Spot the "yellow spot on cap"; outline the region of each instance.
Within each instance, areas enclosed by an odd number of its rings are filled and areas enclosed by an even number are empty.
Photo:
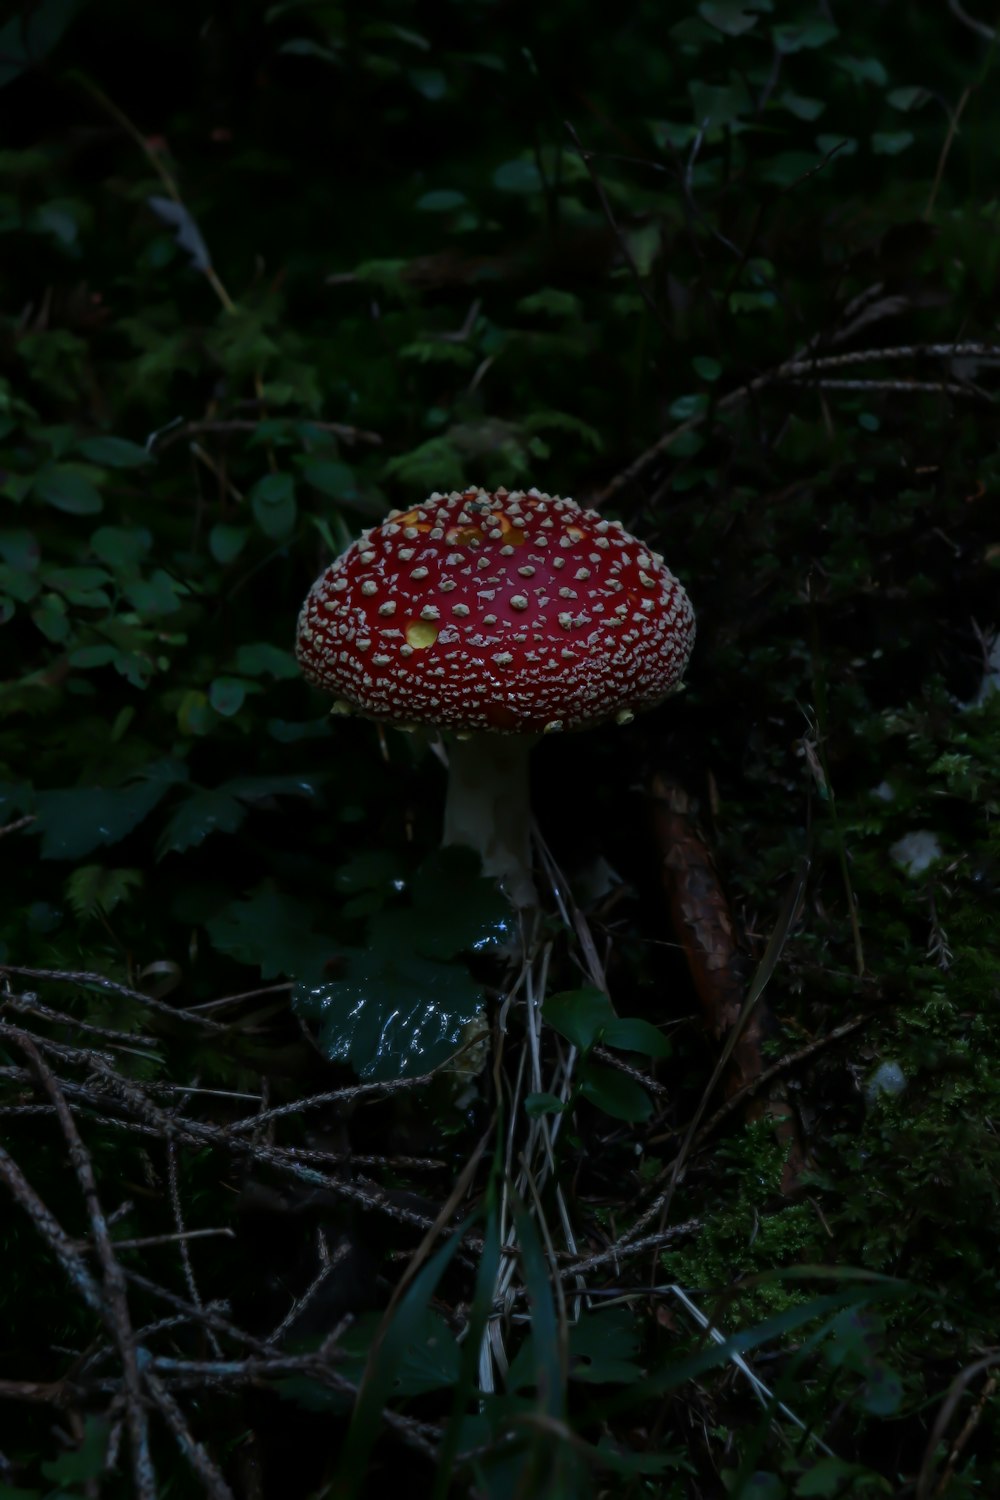
[[[452,527],[446,533],[446,539],[449,544],[458,545],[479,545],[483,539],[483,532],[480,527],[472,525],[457,527]]]
[[[432,523],[426,519],[426,511],[422,517],[420,509],[414,509],[402,514],[396,514],[392,518],[396,525],[405,528],[410,526],[420,532],[428,532],[431,528]]]
[[[405,627],[405,634],[407,643],[416,650],[425,649],[433,645],[437,638],[440,628],[434,623],[421,620],[410,620]]]

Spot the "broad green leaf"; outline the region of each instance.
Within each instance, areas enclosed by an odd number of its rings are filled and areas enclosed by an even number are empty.
[[[652,1058],[662,1058],[670,1055],[670,1043],[655,1026],[641,1018],[615,1017],[604,1029],[602,1039],[605,1045],[612,1048],[633,1051]]]
[[[777,106],[787,110],[798,118],[805,121],[810,122],[818,118],[828,106],[823,100],[800,95],[789,89],[785,89],[778,97],[775,102]]]
[[[268,642],[245,642],[236,649],[236,667],[239,674],[249,677],[267,675],[279,680],[297,679],[301,672],[293,652]]]
[[[228,566],[242,551],[250,534],[249,527],[223,523],[218,523],[210,530],[208,544],[212,557],[222,566]]]
[[[524,1100],[524,1108],[526,1115],[530,1118],[548,1114],[556,1114],[565,1112],[567,1108],[567,1102],[550,1093],[543,1092],[528,1094]]]
[[[587,1062],[580,1069],[581,1095],[597,1107],[614,1118],[630,1122],[640,1122],[650,1118],[654,1108],[652,1099],[646,1091],[631,1078],[614,1069]]]
[[[933,97],[930,91],[920,86],[908,86],[890,90],[886,95],[886,102],[893,108],[903,112],[920,108]]]
[[[99,513],[104,505],[100,495],[87,475],[68,465],[52,465],[42,470],[35,479],[33,487],[36,496],[52,507],[66,513],[83,515]]]
[[[760,18],[754,13],[753,0],[702,0],[698,7],[699,15],[713,27],[727,35],[738,36],[752,29]]]
[[[238,677],[219,676],[211,682],[209,690],[209,701],[215,712],[224,717],[231,717],[238,713],[245,701],[247,690],[247,683]]]
[[[241,826],[246,814],[245,806],[234,797],[219,789],[193,789],[174,810],[157,845],[159,858],[170,852],[180,852],[200,845],[213,832],[233,833]]]
[[[494,882],[481,876],[479,858],[467,849],[455,846],[434,851],[422,864],[412,880],[411,888],[416,929],[414,944],[427,957],[449,958],[462,952],[492,952],[509,945],[513,937],[514,921],[509,904]]]
[[[38,791],[37,796],[37,819],[33,829],[42,835],[41,858],[46,859],[79,859],[100,846],[114,844],[125,837],[154,810],[170,787],[187,778],[186,767],[174,761],[162,761],[149,766],[141,779],[121,788],[87,787]]]
[[[102,526],[91,535],[91,548],[97,557],[109,567],[128,570],[137,566],[151,549],[154,540],[151,533],[146,527],[130,527]]]
[[[626,1307],[582,1313],[578,1322],[569,1329],[569,1378],[579,1381],[606,1384],[630,1381],[644,1373],[634,1361],[639,1342],[634,1316]]]
[[[181,595],[182,586],[163,569],[158,569],[148,578],[132,578],[124,585],[124,593],[136,612],[145,619],[171,614],[180,609],[185,602]]]
[[[68,656],[69,665],[77,669],[85,670],[102,667],[111,664],[119,657],[119,648],[101,643],[92,645],[78,648],[70,652]]]
[[[42,578],[45,585],[71,598],[75,595],[91,593],[112,582],[111,575],[103,569],[92,567],[74,567],[70,568],[47,568],[43,570]]]
[[[0,558],[16,572],[34,572],[38,567],[41,556],[41,549],[37,538],[33,532],[25,529],[0,531]]]
[[[125,439],[108,435],[101,435],[88,438],[79,443],[79,451],[92,462],[101,466],[117,469],[139,467],[153,462],[152,457],[144,447]]]
[[[394,1078],[424,1073],[444,1063],[477,1034],[481,1027],[482,989],[462,965],[431,960],[397,947],[349,951],[345,977],[317,986],[298,985],[293,995],[293,1008],[299,1015],[319,1022],[318,1046],[331,1061],[349,1062],[360,1078]]]
[[[722,366],[719,361],[714,358],[706,356],[695,356],[692,360],[692,366],[699,377],[710,382],[715,382],[722,373]]]
[[[911,131],[900,131],[896,132],[874,132],[871,139],[873,152],[877,155],[895,156],[907,149],[913,142],[915,138]]]
[[[357,493],[357,487],[353,471],[349,466],[339,461],[327,459],[312,459],[302,463],[302,474],[307,483],[324,494],[336,499],[355,497]]]
[[[109,1422],[101,1417],[89,1415],[84,1420],[84,1431],[82,1441],[75,1448],[61,1454],[55,1459],[42,1461],[40,1468],[44,1476],[60,1485],[76,1485],[98,1480],[105,1472],[106,1458],[109,1434]]]
[[[11,18],[0,30],[0,88],[12,81],[35,64],[45,59],[56,46],[79,7],[82,0],[41,0],[27,11],[14,13]],[[66,1477],[60,1473],[46,1477],[61,1479]],[[92,1478],[93,1474],[88,1474],[76,1477]]]
[[[309,913],[303,909],[301,902],[278,891],[272,882],[266,881],[247,899],[234,901],[205,924],[214,948],[244,963],[257,967],[265,981],[285,976],[299,978],[310,984],[318,981],[328,963],[337,956],[340,945],[314,931]]]
[[[542,178],[537,165],[533,159],[523,158],[506,162],[496,168],[493,174],[493,184],[501,191],[518,194],[533,194],[541,192],[543,185]]]
[[[736,121],[742,116],[752,112],[753,102],[745,82],[739,79],[726,86],[709,85],[694,79],[687,85],[697,127],[713,131]]]
[[[456,190],[440,189],[425,193],[417,200],[415,205],[416,209],[426,212],[450,212],[464,206],[468,201],[465,194]]]
[[[263,476],[250,490],[250,503],[255,520],[265,536],[272,540],[284,539],[294,528],[297,515],[294,479],[292,475],[279,472]]]
[[[816,147],[824,156],[835,153],[838,159],[852,156],[858,151],[858,142],[856,138],[844,135],[831,133],[825,133],[816,136]]]
[[[840,34],[837,26],[832,23],[820,20],[775,24],[771,29],[774,43],[779,52],[788,54],[820,48]]]
[[[403,890],[406,884],[404,863],[397,853],[388,849],[366,849],[359,852],[335,871],[333,877],[333,887],[340,895],[353,895],[372,890],[379,890],[387,894]]]
[[[874,57],[858,57],[843,55],[832,60],[857,83],[869,83],[882,87],[888,82],[888,75],[882,62]]]
[[[607,1026],[616,1019],[610,999],[603,991],[588,987],[573,991],[557,993],[544,1002],[542,1012],[544,1020],[582,1052],[586,1052],[599,1040]]]

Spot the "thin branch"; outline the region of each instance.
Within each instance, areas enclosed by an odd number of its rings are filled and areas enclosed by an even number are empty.
[[[184,1022],[192,1023],[214,1032],[230,1032],[230,1027],[166,1004],[103,975],[86,971],[29,968],[0,962],[0,973],[12,974],[31,979],[45,979],[87,987],[94,986],[133,1001],[154,1012]]]
[[[640,296],[654,316],[667,333],[671,331],[668,322],[649,292],[627,240],[618,225],[602,182],[594,166],[592,154],[585,150],[574,127],[568,120],[564,124],[591,179],[605,216],[624,258],[628,265]]]
[[[91,1158],[78,1131],[61,1086],[32,1040],[22,1033],[17,1042],[27,1056],[55,1107],[79,1184],[85,1200],[93,1238],[103,1273],[104,1292],[102,1307],[107,1324],[118,1346],[124,1378],[126,1413],[131,1444],[135,1490],[139,1500],[156,1500],[158,1487],[149,1446],[148,1423],[143,1399],[138,1356],[128,1305],[125,1276],[114,1252],[114,1247],[98,1193]]]
[[[947,0],[949,10],[959,21],[983,39],[991,43],[996,40],[998,34],[996,29],[970,15],[957,0]]]
[[[913,345],[855,351],[806,359],[797,356],[766,372],[723,396],[706,411],[698,413],[665,433],[652,445],[610,480],[591,502],[597,507],[603,506],[623,488],[634,481],[683,436],[703,425],[709,418],[731,409],[767,386],[816,376],[822,372],[860,364],[882,361],[968,358],[1000,362],[1000,345],[970,342],[947,344]],[[932,390],[941,391],[941,383],[933,383]]]

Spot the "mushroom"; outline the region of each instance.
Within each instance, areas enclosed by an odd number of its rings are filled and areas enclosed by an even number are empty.
[[[694,641],[694,616],[688,595],[657,555],[613,521],[568,500],[538,492],[471,489],[431,498],[363,533],[313,584],[298,620],[297,655],[306,678],[337,696],[333,709],[403,726],[429,725],[452,732],[443,842],[469,845],[479,852],[485,874],[498,878],[515,906],[536,905],[531,865],[527,756],[536,735],[587,728],[603,721],[629,722],[636,711],[655,705],[679,685]]]

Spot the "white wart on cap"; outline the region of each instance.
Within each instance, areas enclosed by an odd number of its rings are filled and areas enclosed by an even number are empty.
[[[435,495],[406,513],[395,512],[349,547],[312,586],[298,621],[297,654],[305,676],[360,713],[375,719],[456,730],[510,733],[577,729],[612,717],[625,718],[662,700],[680,682],[694,642],[694,614],[687,594],[658,556],[614,522],[567,499],[525,491],[471,489]]]

